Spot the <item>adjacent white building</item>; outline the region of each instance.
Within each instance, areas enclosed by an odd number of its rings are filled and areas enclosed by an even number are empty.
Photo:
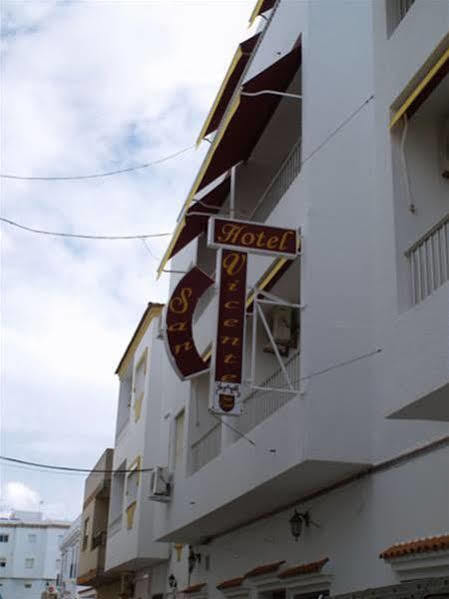
[[[449,106],[449,2],[445,0],[258,0],[252,17],[259,20],[256,37],[239,48],[202,132],[212,143],[193,185],[160,269],[171,259],[171,291],[193,264],[215,277],[216,252],[206,245],[207,216],[195,214],[212,204],[229,216],[229,170],[235,167],[235,213],[239,219],[299,229],[302,253],[294,261],[251,255],[248,262],[246,337],[242,417],[216,417],[209,412],[209,372],[184,383],[178,379],[164,350],[162,306],[149,305],[119,366],[120,388],[105,570],[123,573],[123,596],[139,599],[182,593],[193,598],[312,599],[329,595],[355,598],[447,596],[449,585]],[[194,316],[194,340],[205,361],[210,357],[217,316],[217,294],[212,290],[201,299]],[[282,341],[280,362],[272,349],[259,311]],[[279,317],[272,297],[296,306],[285,313],[282,335],[274,330]],[[156,465],[162,481],[169,481],[164,502],[155,492]]]
[[[61,568],[58,576],[57,585],[60,593],[61,599],[73,599],[77,596],[78,590],[85,588],[77,586],[76,580],[78,575],[80,555],[81,533],[81,514],[71,525],[61,540],[60,547],[60,558]]]
[[[70,523],[63,521],[44,520],[40,512],[16,511],[9,517],[0,519],[0,593],[3,599],[40,599],[41,594],[49,584],[55,584],[61,565],[59,547],[66,531],[70,527]]]

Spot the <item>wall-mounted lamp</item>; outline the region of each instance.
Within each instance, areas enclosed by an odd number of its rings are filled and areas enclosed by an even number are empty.
[[[196,564],[200,564],[201,562],[201,554],[199,553],[195,553],[195,552],[192,546],[190,544],[189,548],[188,563],[189,579],[190,581],[190,576],[194,569]]]
[[[310,518],[309,512],[300,513],[295,508],[293,516],[289,520],[291,532],[296,542],[302,533],[303,526],[309,527],[312,522]]]
[[[168,582],[170,589],[174,590],[174,591],[176,590],[178,585],[177,580],[173,574],[170,574],[169,578],[168,576]]]

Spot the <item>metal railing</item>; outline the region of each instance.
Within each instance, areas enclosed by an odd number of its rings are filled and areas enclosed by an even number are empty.
[[[221,424],[218,423],[191,446],[192,469],[192,473],[196,472],[220,454],[221,446]]]
[[[434,291],[449,280],[449,213],[431,229],[421,238],[409,248],[405,254],[409,261],[411,288],[412,304],[416,304],[422,301]]]
[[[301,170],[301,138],[294,145],[278,171],[261,197],[258,201],[250,219],[262,222],[266,220],[276,205],[288,189]]]
[[[243,401],[242,410],[242,415],[237,420],[235,427],[242,435],[247,433],[269,417],[296,396],[292,393],[280,390],[288,385],[281,368],[279,368],[263,382],[260,386],[270,387],[270,390],[265,391],[261,390],[255,390],[249,393]],[[300,364],[300,355],[298,350],[284,364],[294,388],[299,392]],[[279,391],[271,389],[279,387]],[[240,437],[235,439],[236,442]]]

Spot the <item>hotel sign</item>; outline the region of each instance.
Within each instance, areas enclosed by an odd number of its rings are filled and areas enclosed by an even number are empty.
[[[247,262],[248,253],[228,250],[221,250],[218,255],[219,271],[219,301],[216,338],[213,357],[212,373],[211,408],[213,412],[226,414],[231,413],[235,415],[240,413],[240,406],[236,403],[239,396],[242,382],[243,355],[245,346],[244,341]]]
[[[208,237],[208,246],[216,248],[221,248],[236,249],[252,253],[257,253],[269,255],[283,256],[289,258],[295,258],[299,250],[299,238],[297,230],[293,229],[288,229],[250,222],[222,219],[223,218],[212,217],[209,222]]]
[[[213,344],[210,371],[210,396],[209,407],[212,412],[224,415],[239,415],[241,411],[241,400],[245,346],[246,288],[248,253],[255,253],[294,259],[300,250],[300,238],[296,229],[275,227],[249,222],[210,217],[208,232],[208,246],[217,249],[217,266],[219,295],[216,334]],[[175,370],[183,381],[209,370],[209,363],[204,360],[197,350],[194,342],[192,328],[194,310],[201,296],[214,282],[209,276],[195,266],[178,283],[168,303],[165,319],[165,337],[167,349]]]
[[[182,277],[175,289],[167,305],[165,317],[165,343],[173,366],[179,377],[183,380],[199,375],[209,369],[209,364],[201,356],[195,346],[192,329],[193,319],[193,314],[199,299],[210,286],[214,284],[214,280],[199,268],[195,267]]]

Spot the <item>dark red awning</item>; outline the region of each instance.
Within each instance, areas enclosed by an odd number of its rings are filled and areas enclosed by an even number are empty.
[[[242,76],[244,70],[248,62],[259,37],[260,37],[260,32],[240,44],[232,61],[209,114],[199,135],[198,142],[209,134],[217,129],[229,103]]]
[[[248,159],[282,98],[281,96],[266,94],[249,97],[241,94],[238,105],[229,122],[218,144],[197,188],[197,192],[204,188],[233,166],[240,162]],[[266,69],[244,84],[242,92],[253,93],[266,90],[285,92],[292,81],[300,66],[301,54],[301,48],[298,46]]]
[[[273,8],[274,4],[275,4],[276,0],[258,0],[251,14],[249,21],[251,26],[256,17]]]
[[[169,259],[175,255],[189,243],[202,233],[207,231],[209,216],[218,213],[218,209],[223,205],[230,191],[230,178],[228,177],[200,200],[201,204],[197,202],[193,203],[189,208],[186,214],[184,226],[170,254]],[[204,213],[204,216],[198,215],[198,213]]]

